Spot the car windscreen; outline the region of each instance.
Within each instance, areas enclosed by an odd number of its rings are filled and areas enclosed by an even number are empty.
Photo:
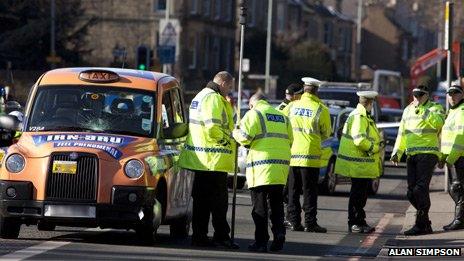
[[[335,100],[348,101],[349,103],[350,104],[346,107],[356,107],[358,103],[359,99],[359,97],[357,96],[355,91],[351,92],[345,91],[341,91],[334,89],[326,88],[328,89],[322,89],[322,88],[318,90],[318,95],[321,100]]]
[[[26,125],[26,131],[73,131],[96,132],[131,135],[136,136],[153,137],[155,128],[155,93],[153,92],[134,89],[115,87],[103,87],[87,85],[78,86],[72,85],[54,86],[39,87],[35,96],[31,113]]]

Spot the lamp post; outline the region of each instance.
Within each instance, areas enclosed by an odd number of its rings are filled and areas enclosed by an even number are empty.
[[[272,26],[272,18],[273,4],[273,0],[268,0],[268,6],[267,27],[267,33],[266,52],[266,56],[265,77],[265,90],[268,95],[271,95],[269,94],[270,88],[270,74],[271,46]],[[274,94],[270,96],[274,97]]]
[[[240,17],[239,21],[240,25],[240,34],[239,67],[238,92],[237,107],[237,118],[236,125],[240,124],[240,110],[241,104],[242,82],[242,66],[243,60],[244,38],[246,22],[246,11],[247,9],[246,4],[246,0],[240,0]],[[238,146],[236,147],[235,164],[235,168],[233,182],[233,199],[232,206],[231,229],[231,240],[234,241],[235,235],[235,223],[236,201],[237,180],[238,166]]]

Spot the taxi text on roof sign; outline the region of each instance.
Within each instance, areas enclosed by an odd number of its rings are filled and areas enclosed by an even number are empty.
[[[119,75],[114,72],[105,70],[88,70],[81,72],[79,75],[79,79],[83,81],[95,83],[110,83],[119,81]]]

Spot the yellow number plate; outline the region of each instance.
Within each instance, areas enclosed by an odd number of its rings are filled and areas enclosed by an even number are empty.
[[[75,161],[54,161],[53,163],[53,167],[52,172],[55,173],[72,174],[76,174],[77,168],[77,162]]]
[[[2,166],[3,160],[5,153],[5,151],[1,150],[0,151],[0,168]]]

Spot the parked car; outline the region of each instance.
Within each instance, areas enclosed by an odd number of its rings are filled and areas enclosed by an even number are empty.
[[[351,179],[334,173],[337,156],[343,127],[350,114],[354,109],[353,107],[347,107],[330,105],[329,109],[332,123],[332,135],[322,143],[321,165],[319,179],[319,188],[321,193],[330,195],[334,193],[337,185],[344,184],[350,184]],[[380,182],[380,178],[370,180],[369,191],[370,195],[375,195],[378,190]],[[383,160],[384,149],[380,153]],[[381,171],[381,176],[383,176],[383,167]],[[383,138],[383,133],[381,130],[381,135]]]
[[[393,149],[398,133],[400,123],[402,116],[403,110],[387,108],[383,108],[379,123],[377,123],[377,127],[384,131],[386,145],[385,150],[385,160],[387,161],[390,159]],[[402,159],[405,160],[405,158]]]
[[[318,91],[318,96],[321,100],[330,102],[331,101],[348,101],[348,103],[345,107],[357,108],[356,107],[359,101],[359,96],[355,93],[362,90],[370,90],[370,85],[353,83],[335,82],[324,82],[320,87]],[[381,109],[377,101],[374,104],[372,115],[377,123],[380,119],[381,113]]]

